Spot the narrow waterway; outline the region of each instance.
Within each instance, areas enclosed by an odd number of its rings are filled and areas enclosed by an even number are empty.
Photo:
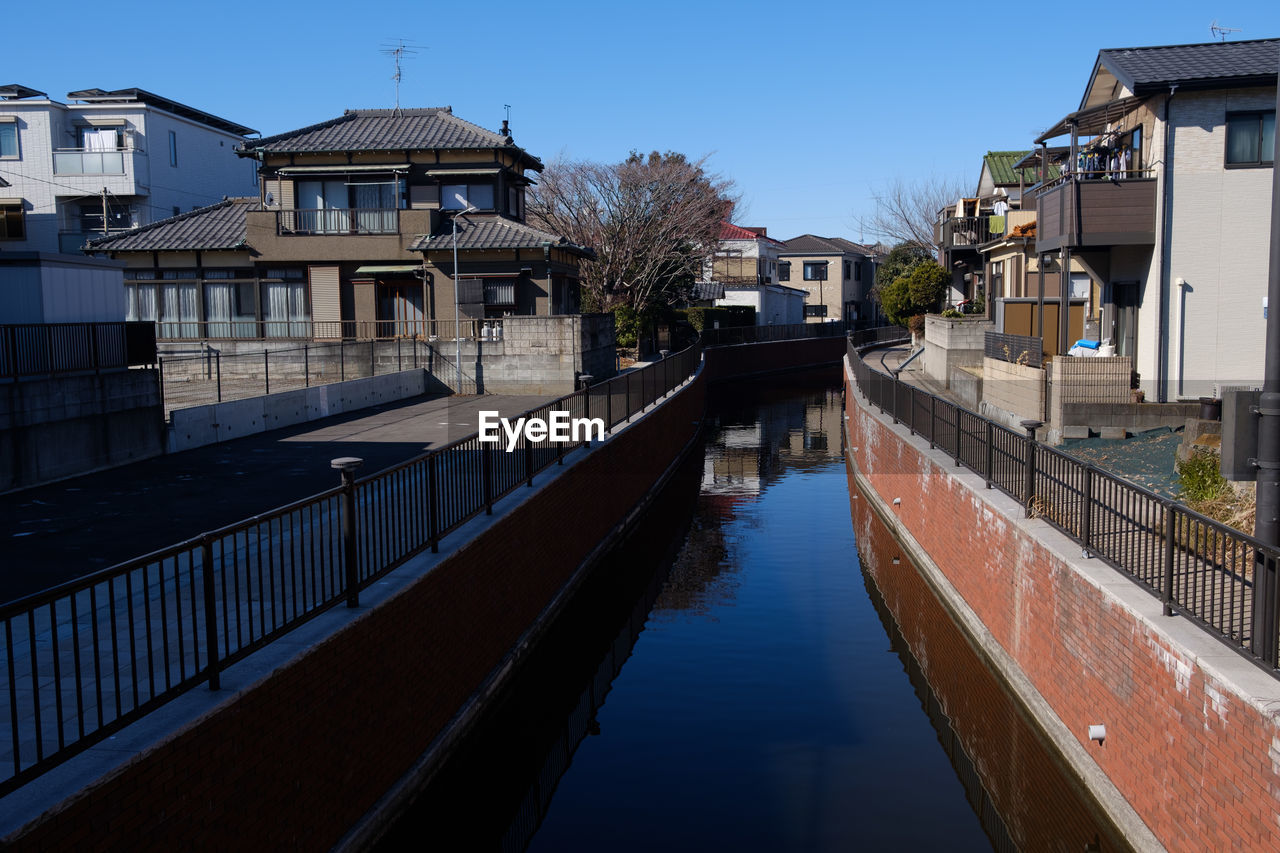
[[[834,370],[715,388],[704,435],[705,453],[695,453],[661,495],[633,535],[606,560],[539,648],[515,684],[384,843],[384,848],[586,850],[1117,849],[1082,798],[978,659],[878,520],[856,496],[841,454],[839,372]],[[934,690],[930,679],[946,684],[948,696]]]

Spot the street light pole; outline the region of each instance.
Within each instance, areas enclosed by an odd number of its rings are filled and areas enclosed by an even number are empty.
[[[1280,545],[1280,135],[1275,141],[1271,207],[1271,222],[1264,380],[1259,406],[1256,501],[1255,537],[1270,545]],[[1277,114],[1280,114],[1280,74],[1277,78]]]
[[[457,224],[457,218],[475,210],[473,206],[468,206],[463,210],[455,213],[452,219],[453,280],[454,299],[456,359],[456,375],[455,394],[460,394],[462,389],[461,348],[459,299],[459,289],[460,281],[458,261]]]

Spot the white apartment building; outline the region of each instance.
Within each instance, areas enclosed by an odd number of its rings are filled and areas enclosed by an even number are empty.
[[[67,93],[68,103],[57,102],[38,90],[15,84],[0,86],[0,280],[0,323],[123,319],[123,294],[118,264],[88,259],[80,251],[87,240],[160,220],[234,196],[257,195],[256,165],[236,156],[236,148],[255,130],[140,89],[114,90],[89,89]]]

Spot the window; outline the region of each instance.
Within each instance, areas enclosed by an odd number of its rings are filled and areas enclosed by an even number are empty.
[[[20,199],[0,200],[0,240],[18,240],[25,239],[25,226],[23,205]]]
[[[804,262],[803,271],[804,280],[809,281],[823,281],[827,280],[827,274],[828,262],[822,261],[820,262]]]
[[[204,270],[204,301],[207,338],[257,338],[255,285],[251,270]]]
[[[783,261],[778,263],[778,281],[790,281],[790,269],[791,265],[790,262]]]
[[[16,122],[9,122],[0,120],[0,158],[9,159],[15,159],[19,157],[17,126]]]
[[[462,210],[468,207],[473,207],[478,210],[494,210],[494,188],[492,184],[462,184],[448,185],[442,185],[441,203],[444,210]]]
[[[105,151],[115,151],[123,149],[123,134],[121,129],[116,127],[105,127],[79,126],[77,130],[78,147],[86,151],[100,152]]]
[[[991,263],[991,274],[990,272],[991,285],[990,292],[994,298],[1000,298],[1004,296],[1003,277],[1003,261],[996,261]]]
[[[264,325],[264,336],[269,337],[309,337],[309,309],[307,299],[307,287],[303,269],[268,269],[261,287],[261,308]]]
[[[852,265],[850,261],[846,260],[843,263],[843,278],[846,280],[852,278],[852,271],[851,269]]]
[[[827,307],[824,303],[819,305],[804,305],[804,315],[807,317],[827,317]]]
[[[862,263],[854,263],[854,280],[857,282],[861,282],[862,278]]]
[[[1231,113],[1227,113],[1227,133],[1225,162],[1227,166],[1251,166],[1272,165],[1274,156],[1275,136],[1275,110],[1270,111]]]
[[[170,167],[176,167],[178,163],[177,147],[176,132],[172,130],[168,132],[169,152]]]

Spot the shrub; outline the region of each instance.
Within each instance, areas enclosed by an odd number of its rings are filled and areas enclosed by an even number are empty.
[[[957,309],[948,307],[941,312],[941,317],[949,319],[954,319],[963,318],[965,315]]]
[[[1203,451],[1194,451],[1191,456],[1176,466],[1181,494],[1187,503],[1196,504],[1213,501],[1224,496],[1230,489],[1230,485],[1220,473],[1218,455]]]
[[[907,325],[910,332],[916,335],[923,334],[925,327],[925,314],[917,314],[909,318]]]

